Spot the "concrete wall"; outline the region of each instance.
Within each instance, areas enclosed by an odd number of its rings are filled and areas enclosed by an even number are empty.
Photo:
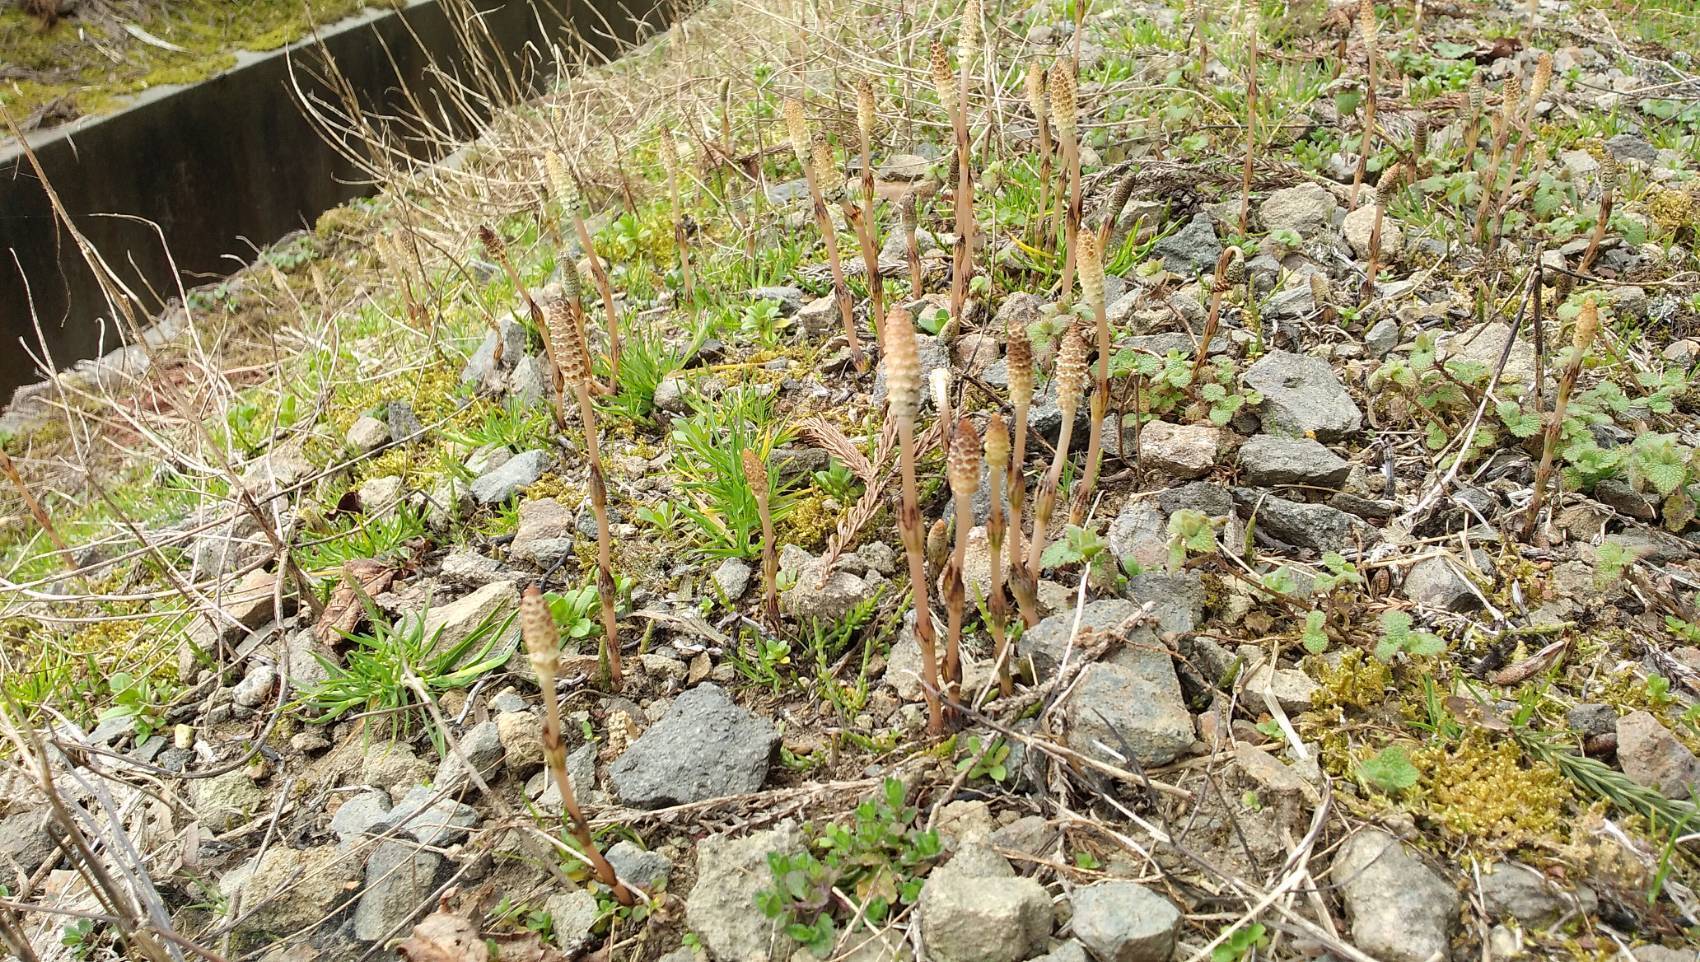
[[[367,192],[359,171],[321,138],[303,115],[290,86],[289,61],[302,84],[319,62],[318,43],[311,40],[273,53],[247,56],[231,71],[195,85],[151,90],[122,112],[30,136],[33,150],[80,230],[154,314],[178,289],[165,253],[168,248],[187,288],[197,286],[238,269],[259,248],[314,222],[318,213]],[[46,194],[17,144],[0,147],[0,400],[41,377],[19,340],[36,347],[32,306],[56,364],[61,368],[120,346],[107,304],[75,245],[53,217]],[[319,40],[366,103],[376,110],[399,110],[403,85],[428,105],[433,87],[424,77],[430,53],[445,64],[465,64],[446,12],[435,0],[409,0],[401,9],[367,13],[322,31]],[[639,28],[615,0],[471,0],[517,71],[550,42],[562,44],[572,23],[584,37],[598,37],[605,28],[587,3],[600,1],[605,19],[628,40]],[[634,8],[649,11],[649,0],[630,0]],[[656,8],[647,19],[658,25],[664,13]],[[131,214],[151,223],[102,215]]]

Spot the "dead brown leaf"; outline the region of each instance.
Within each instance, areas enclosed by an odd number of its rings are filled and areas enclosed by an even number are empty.
[[[343,579],[331,596],[314,628],[314,637],[319,643],[329,645],[336,641],[345,633],[353,631],[364,617],[365,608],[361,598],[373,596],[387,589],[397,576],[397,569],[385,563],[370,559],[353,559],[343,565]]]
[[[409,937],[396,946],[397,953],[404,962],[490,962],[490,952],[477,927],[471,920],[453,913],[440,910],[418,922]]]

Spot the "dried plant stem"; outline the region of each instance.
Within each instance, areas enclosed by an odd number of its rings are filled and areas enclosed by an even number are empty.
[[[1248,63],[1246,69],[1246,101],[1245,146],[1242,174],[1239,219],[1239,229],[1242,236],[1249,234],[1249,220],[1250,198],[1254,167],[1256,112],[1258,96],[1258,78],[1257,74],[1259,47],[1259,28],[1254,20],[1249,39]]]
[[[768,470],[755,450],[747,448],[742,453],[742,465],[746,480],[756,501],[762,530],[762,561],[764,613],[770,628],[777,631],[781,622],[777,589],[778,562],[776,541],[770,506],[770,486]]]
[[[4,473],[17,492],[34,521],[53,544],[67,570],[73,570],[77,567],[67,544],[52,521],[50,515],[32,493],[5,449],[0,448],[0,473]]]
[[[1553,409],[1547,415],[1541,460],[1537,469],[1531,498],[1524,521],[1522,537],[1528,539],[1534,531],[1553,471],[1555,454],[1561,435],[1570,397],[1579,376],[1585,356],[1598,331],[1599,324],[1597,306],[1590,296],[1584,302],[1577,318],[1572,341],[1572,351],[1558,385]]]
[[[1578,273],[1587,274],[1596,258],[1605,235],[1615,202],[1616,172],[1616,161],[1608,160],[1602,164],[1601,173],[1602,188],[1597,218],[1589,239],[1589,243],[1578,266]]]
[[[525,304],[530,318],[544,340],[545,354],[552,358],[554,354],[540,309],[512,263],[505,244],[497,233],[489,226],[480,226],[479,235],[482,243],[490,255],[495,258],[504,270],[516,292]],[[491,359],[499,365],[503,359],[505,345],[501,335],[499,323],[492,316],[491,329],[495,336],[495,348]],[[559,371],[554,374],[557,390],[559,387]]]
[[[875,207],[876,194],[871,145],[874,116],[874,100],[871,86],[865,79],[859,89],[859,120],[860,176],[862,192],[862,202],[859,216],[855,220],[861,242],[876,343],[883,343],[884,307],[883,279],[878,264],[879,243],[877,217]],[[850,211],[851,205],[846,203],[846,213]]]
[[[811,173],[808,179],[817,224],[827,251],[832,275],[835,300],[839,308],[842,323],[855,367],[860,373],[868,370],[869,362],[861,347],[854,320],[853,309],[839,251],[837,237],[831,221],[817,177]]]
[[[1077,142],[1072,133],[1065,133],[1062,144],[1062,152],[1067,172],[1067,205],[1064,226],[1065,258],[1061,288],[1065,296],[1073,290],[1077,252],[1076,247],[1083,207],[1080,155]]]
[[[534,584],[528,587],[522,596],[520,621],[527,650],[542,693],[545,710],[543,730],[541,738],[545,761],[560,794],[568,818],[569,828],[597,878],[622,905],[634,904],[634,895],[618,878],[616,872],[597,847],[589,825],[579,805],[567,771],[560,710],[555,685],[558,672],[559,630],[544,600],[540,587]]]
[[[585,435],[590,487],[593,508],[598,528],[598,573],[597,582],[604,633],[604,650],[611,689],[618,692],[624,684],[615,607],[616,587],[612,572],[611,537],[608,515],[606,487],[601,465],[597,424],[587,379],[581,379],[574,386]]]
[[[1049,469],[1037,492],[1031,538],[1028,547],[1027,575],[1036,586],[1042,570],[1042,554],[1048,540],[1049,530],[1064,466],[1067,462],[1081,390],[1084,383],[1086,357],[1089,349],[1077,330],[1070,330],[1059,353],[1057,364],[1058,404],[1062,416],[1058,443]]]
[[[1196,385],[1207,362],[1214,337],[1219,327],[1222,304],[1230,285],[1229,276],[1234,255],[1239,252],[1237,248],[1229,247],[1222,251],[1215,266],[1209,307],[1188,382],[1189,387]]]
[[[1029,71],[1028,91],[1030,106],[1035,117],[1039,156],[1038,179],[1040,191],[1037,207],[1038,221],[1029,227],[1029,237],[1048,251],[1051,247],[1055,228],[1051,226],[1049,218],[1051,202],[1053,141],[1049,119],[1044,71],[1036,63]]]
[[[988,424],[985,437],[985,458],[988,465],[989,501],[990,507],[987,523],[991,581],[988,603],[990,618],[989,626],[994,642],[994,662],[998,675],[1001,694],[1007,697],[1013,694],[1013,682],[1008,662],[1007,641],[1008,608],[1003,586],[1004,579],[1003,548],[1006,531],[1006,509],[1004,499],[1004,486],[1009,470],[1010,443],[1008,432],[1001,414],[993,414]]]
[[[918,355],[912,319],[908,312],[899,308],[889,314],[883,355],[888,387],[888,412],[897,425],[901,489],[901,506],[897,521],[907,557],[917,643],[920,650],[922,666],[921,683],[928,713],[928,733],[935,737],[943,733],[943,719],[940,701],[936,642],[928,596],[928,581],[919,506],[916,467],[917,459],[915,425],[921,391]]]
[[[593,279],[596,284],[605,309],[609,346],[610,382],[617,385],[619,380],[621,349],[621,339],[619,318],[609,278],[595,249],[593,240],[581,212],[575,208],[574,213],[575,230],[588,261]]]
[[[868,216],[863,209],[847,199],[842,202],[841,207],[847,223],[851,225],[856,235],[862,257],[869,295],[876,342],[880,341],[883,330],[883,285],[878,263],[878,248]]]
[[[1090,420],[1085,471],[1073,501],[1070,513],[1070,522],[1077,525],[1084,522],[1099,475],[1102,456],[1104,424],[1108,413],[1111,342],[1105,301],[1106,297],[1102,254],[1094,232],[1088,231],[1078,236],[1080,285],[1083,297],[1094,314],[1097,353],[1093,389],[1090,400]]]
[[[663,132],[660,142],[660,155],[667,173],[672,228],[680,266],[683,295],[687,302],[694,302],[694,287],[692,275],[689,234],[686,222],[683,217],[679,184],[679,159],[671,133]]]
[[[1347,207],[1354,208],[1358,207],[1358,191],[1364,185],[1364,174],[1369,168],[1369,153],[1370,143],[1375,137],[1376,78],[1377,38],[1380,31],[1375,22],[1375,0],[1363,0],[1358,6],[1358,32],[1364,42],[1364,140],[1358,147],[1358,165],[1352,172],[1352,192],[1346,203]]]
[[[923,286],[923,276],[919,252],[917,233],[918,225],[915,207],[917,201],[915,193],[911,190],[902,196],[902,223],[905,232],[907,263],[910,280],[910,297],[919,297]]]

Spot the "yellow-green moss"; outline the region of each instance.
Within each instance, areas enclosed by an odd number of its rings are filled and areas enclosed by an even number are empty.
[[[790,512],[777,526],[776,535],[780,543],[793,544],[812,550],[819,549],[836,529],[844,514],[844,509],[829,510],[825,503],[827,496],[812,488],[797,497]]]
[[[1507,739],[1492,741],[1482,732],[1470,732],[1454,745],[1430,745],[1417,751],[1411,759],[1422,777],[1412,796],[1412,805],[1431,820],[1472,843],[1504,848],[1551,841],[1563,823],[1565,808],[1573,800],[1569,783],[1553,766],[1527,759],[1514,741]]]
[[[1316,673],[1319,687],[1313,696],[1313,709],[1325,717],[1333,715],[1334,710],[1366,711],[1385,702],[1387,691],[1392,684],[1392,671],[1386,663],[1366,656],[1364,652],[1356,648],[1343,651],[1337,663],[1331,666],[1321,663]]]

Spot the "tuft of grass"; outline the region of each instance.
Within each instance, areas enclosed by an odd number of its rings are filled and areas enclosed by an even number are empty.
[[[756,556],[761,523],[759,503],[743,468],[744,451],[750,451],[765,463],[771,460],[773,450],[791,439],[790,429],[777,426],[773,398],[749,387],[739,387],[713,399],[692,398],[693,415],[680,422],[671,433],[680,473],[679,483],[689,502],[679,504],[680,512],[698,528],[698,546],[707,556],[749,558]],[[772,521],[778,524],[793,508],[792,483],[777,471],[767,472],[767,494]]]

